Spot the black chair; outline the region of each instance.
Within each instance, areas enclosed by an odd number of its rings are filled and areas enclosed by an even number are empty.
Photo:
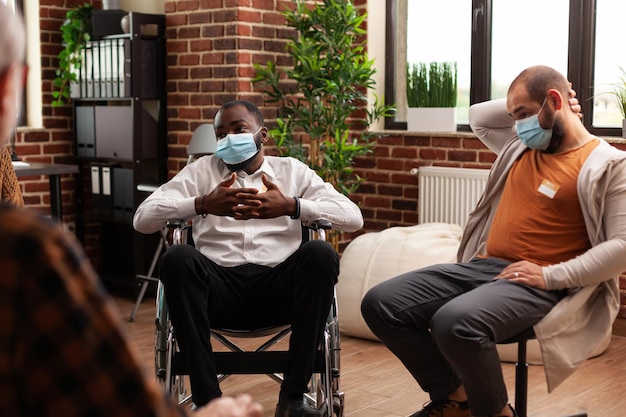
[[[290,334],[291,330],[289,325],[273,327],[253,330],[211,329],[211,336],[231,351],[225,352],[214,352],[215,361],[219,382],[234,374],[266,374],[279,383],[283,380],[282,374],[286,368],[287,350],[268,350]],[[321,343],[316,355],[312,378],[304,398],[324,416],[342,417],[344,413],[344,393],[339,391],[340,361],[339,328],[336,298],[334,296]],[[166,390],[182,404],[190,401],[191,396],[187,394],[184,376],[189,374],[176,342],[175,331],[169,318],[169,312],[165,300],[164,287],[159,281],[157,289],[157,303],[155,349],[155,365],[156,377]],[[179,218],[168,221],[168,227],[171,231],[172,244],[184,244],[189,243],[186,233],[190,225]],[[332,226],[327,222],[310,222],[303,225],[303,238],[315,237],[325,240],[325,232]],[[272,336],[253,351],[246,351],[238,346],[231,338],[254,338]]]
[[[527,343],[528,341],[536,338],[533,329],[529,327],[529,329],[501,343],[504,344],[517,343],[518,345],[517,361],[515,365],[515,409],[519,417],[527,417],[528,389],[528,374],[527,351]],[[589,415],[585,412],[573,414],[565,417],[586,417]]]

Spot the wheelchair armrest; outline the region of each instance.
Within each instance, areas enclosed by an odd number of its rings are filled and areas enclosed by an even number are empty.
[[[315,239],[322,240],[327,240],[326,230],[332,229],[332,223],[326,220],[315,220],[313,221],[307,221],[301,223],[302,229],[302,236],[303,242]]]
[[[184,228],[188,227],[188,222],[182,219],[178,218],[171,218],[173,219],[168,219],[166,223],[166,227],[169,229],[180,228]]]
[[[172,245],[181,244],[185,244],[188,242],[187,235],[188,230],[191,226],[191,222],[178,218],[167,219],[166,226]],[[317,220],[304,222],[302,224],[305,229],[316,232],[320,232],[332,229],[332,223],[326,220]],[[325,235],[322,233],[322,239],[325,239]]]
[[[324,230],[328,230],[332,229],[332,224],[330,221],[324,220],[313,220],[315,221],[311,221],[303,222],[303,226],[308,229],[315,231]]]
[[[180,244],[187,244],[187,230],[190,228],[191,224],[190,222],[179,218],[173,218],[166,221],[166,225],[168,233],[171,237],[171,244],[175,245]]]

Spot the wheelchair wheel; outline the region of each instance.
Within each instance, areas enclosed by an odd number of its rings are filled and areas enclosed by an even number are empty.
[[[178,375],[173,372],[173,359],[178,349],[164,296],[163,287],[159,281],[157,292],[157,314],[155,322],[156,326],[155,335],[155,375],[157,380],[170,395],[181,404],[188,403],[190,399],[185,386],[185,379],[183,375]]]
[[[310,386],[309,393],[305,397],[309,404],[321,411],[321,415],[325,417],[343,417],[344,413],[344,393],[339,390],[339,378],[340,374],[339,367],[340,354],[339,339],[339,329],[336,311],[336,305],[333,305],[333,309],[330,313],[324,333],[321,348],[324,354],[324,364],[323,371],[313,375]]]
[[[333,415],[337,417],[343,417],[344,413],[344,405],[345,401],[344,394],[340,389],[339,383],[340,377],[340,337],[337,302],[335,295],[329,316],[326,329],[328,334],[328,344],[327,349],[329,357],[328,359],[330,366],[328,370],[330,378],[329,378],[331,386],[330,391],[332,395],[330,403],[332,407]]]

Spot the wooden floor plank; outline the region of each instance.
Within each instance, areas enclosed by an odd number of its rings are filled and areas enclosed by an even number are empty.
[[[341,343],[341,388],[346,394],[346,417],[401,417],[412,413],[428,401],[428,396],[424,393],[399,361],[381,343],[342,336]],[[529,417],[555,417],[587,411],[590,417],[622,417],[626,415],[626,337],[614,336],[608,349],[603,355],[586,361],[575,373],[552,393],[548,395],[542,366],[529,366]],[[154,321],[155,311],[153,303],[147,299],[141,306],[134,322],[127,322],[134,301],[123,298],[114,297],[122,322],[147,371],[152,375],[154,363]],[[222,383],[222,391],[229,396],[245,392],[250,394],[264,406],[264,417],[272,417],[280,385],[263,375],[235,375]],[[514,364],[503,363],[503,371],[509,391],[510,401],[514,402]],[[252,340],[244,342],[244,346],[257,342]]]

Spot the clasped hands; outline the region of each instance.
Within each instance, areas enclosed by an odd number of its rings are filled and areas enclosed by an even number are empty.
[[[296,206],[295,200],[291,197],[286,197],[280,190],[277,185],[267,179],[265,174],[262,175],[262,181],[266,188],[266,192],[260,192],[255,188],[231,188],[237,177],[237,173],[232,173],[229,179],[219,184],[215,189],[205,196],[204,201],[204,205],[207,209],[207,213],[220,216],[229,216],[239,220],[276,218],[285,215],[291,215],[295,212]]]

